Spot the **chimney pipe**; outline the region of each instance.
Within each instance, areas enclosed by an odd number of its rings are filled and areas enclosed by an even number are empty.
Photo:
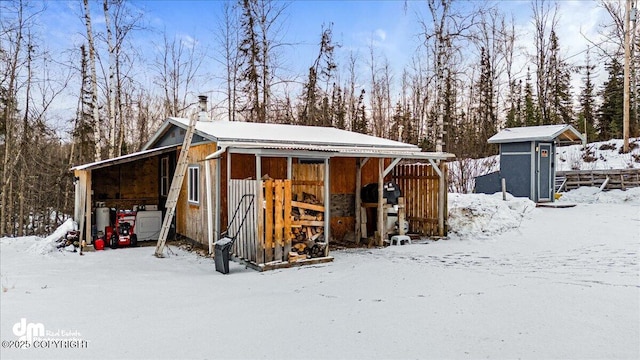
[[[198,108],[199,112],[198,119],[200,121],[209,121],[209,119],[207,113],[207,96],[205,95],[200,95],[198,96],[199,102]]]

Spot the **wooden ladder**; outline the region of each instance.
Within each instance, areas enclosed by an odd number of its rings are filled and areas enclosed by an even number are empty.
[[[164,257],[164,249],[173,218],[175,214],[176,207],[182,186],[185,174],[188,164],[188,153],[195,130],[198,114],[193,114],[190,119],[183,143],[166,202],[166,212],[160,232],[154,256],[161,258]]]

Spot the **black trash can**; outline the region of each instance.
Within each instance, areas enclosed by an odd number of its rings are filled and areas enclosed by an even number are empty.
[[[225,237],[216,242],[214,248],[214,252],[215,270],[223,274],[229,274],[229,263],[230,253],[231,247],[233,243],[232,239]]]

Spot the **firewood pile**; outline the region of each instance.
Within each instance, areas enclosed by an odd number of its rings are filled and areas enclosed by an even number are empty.
[[[292,203],[292,250],[288,258],[293,261],[303,258],[308,258],[323,257],[325,253],[326,242],[324,236],[324,206],[313,194],[301,193]]]

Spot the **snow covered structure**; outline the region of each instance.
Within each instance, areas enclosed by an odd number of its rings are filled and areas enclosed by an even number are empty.
[[[307,240],[322,241],[324,257],[328,256],[328,240],[333,239],[341,240],[350,233],[359,242],[367,213],[360,211],[362,204],[360,189],[366,183],[382,184],[394,179],[393,170],[404,159],[416,159],[431,163],[438,181],[431,180],[430,190],[405,188],[402,193],[435,192],[429,201],[437,201],[437,215],[407,211],[407,218],[437,224],[436,236],[446,235],[446,167],[443,161],[455,156],[447,153],[423,152],[414,145],[333,128],[241,122],[213,121],[200,117],[188,154],[189,164],[176,210],[175,233],[209,247],[209,252],[224,230],[228,230],[231,235],[239,234],[233,250],[236,255],[254,265],[287,261],[286,256],[292,248],[292,232]],[[91,211],[99,201],[112,208],[130,208],[135,205],[155,205],[163,211],[182,142],[190,120],[182,118],[168,118],[140,152],[74,167],[77,179],[75,219],[91,224]],[[238,230],[239,220],[232,224],[236,210],[241,214],[248,213],[244,228]],[[384,212],[385,202],[381,200],[375,205],[380,213]],[[376,224],[383,235],[386,231],[382,225]],[[297,215],[292,219],[292,209]],[[90,239],[86,230],[84,237]]]
[[[527,197],[536,202],[553,202],[555,198],[554,182],[556,170],[555,160],[556,146],[562,144],[569,144],[585,141],[585,137],[570,125],[563,124],[559,125],[551,125],[509,128],[504,129],[487,140],[492,144],[500,144],[500,171],[476,178],[476,193],[494,193],[501,190],[501,180],[505,179],[507,192],[518,197]]]

